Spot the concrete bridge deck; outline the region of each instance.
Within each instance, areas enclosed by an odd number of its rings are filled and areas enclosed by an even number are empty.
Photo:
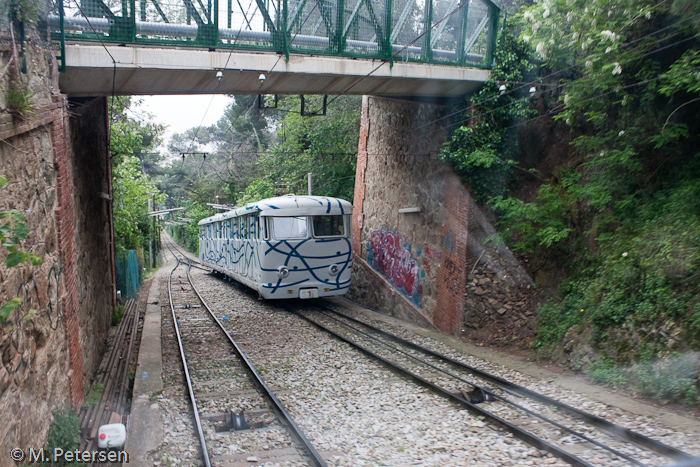
[[[60,75],[60,91],[71,96],[117,95],[202,94],[216,93],[225,94],[367,94],[387,96],[403,96],[440,97],[464,95],[476,89],[488,78],[489,70],[469,67],[457,67],[409,62],[384,63],[379,60],[355,59],[340,57],[305,55],[290,55],[288,61],[276,53],[217,50],[115,45],[83,42],[66,44],[66,72]],[[221,82],[215,77],[218,70],[224,72]],[[266,79],[262,85],[259,80],[260,73],[265,73]]]

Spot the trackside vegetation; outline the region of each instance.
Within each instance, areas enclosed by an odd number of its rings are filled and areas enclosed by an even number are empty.
[[[634,387],[640,393],[667,400],[700,405],[696,351],[700,350],[700,99],[700,4],[689,0],[541,0],[520,9],[500,37],[493,75],[480,93],[463,103],[453,135],[443,148],[442,157],[451,162],[478,200],[496,215],[500,234],[510,247],[528,261],[535,280],[554,275],[561,278],[541,290],[549,299],[538,309],[539,326],[533,346],[543,355],[560,355],[565,343],[575,349],[568,358],[573,367],[586,348],[595,350],[595,358],[585,367],[594,380],[622,387]],[[568,150],[554,154],[549,147],[536,148],[543,156],[532,156],[532,145],[523,145],[529,134],[546,128],[571,141]],[[657,363],[659,358],[674,358],[671,364]]]
[[[153,169],[160,157],[154,150],[160,142],[162,127],[147,122],[131,110],[132,103],[129,97],[117,97],[111,102],[110,117],[110,145],[112,168],[113,202],[113,215],[115,242],[115,252],[118,258],[124,260],[129,250],[134,250],[141,268],[150,264],[149,251],[149,243],[157,235],[153,230],[153,219],[148,215],[149,199],[157,205],[165,201],[165,195],[161,194],[151,179]]]
[[[174,238],[193,252],[198,250],[198,221],[216,212],[206,203],[242,206],[249,202],[289,193],[304,194],[308,192],[308,173],[312,173],[313,194],[353,200],[355,161],[358,141],[361,97],[357,96],[343,96],[330,99],[325,116],[302,116],[300,98],[296,96],[279,97],[279,101],[259,103],[256,97],[235,96],[220,120],[210,127],[194,128],[172,138],[168,149],[170,153],[180,155],[165,165],[156,180],[159,187],[169,195],[168,207],[181,206],[186,207],[188,221],[168,229]],[[323,103],[322,96],[306,96],[305,111],[314,114],[322,113]]]

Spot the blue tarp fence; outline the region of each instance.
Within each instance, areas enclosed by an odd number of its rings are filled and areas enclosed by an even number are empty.
[[[141,283],[141,269],[138,262],[135,250],[129,250],[124,258],[116,257],[116,280],[117,290],[121,291],[121,295],[123,299],[130,298],[136,298],[138,289]]]

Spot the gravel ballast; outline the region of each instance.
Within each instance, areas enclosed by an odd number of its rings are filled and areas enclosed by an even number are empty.
[[[391,372],[357,351],[299,318],[276,307],[274,302],[259,302],[253,292],[194,269],[191,273],[196,286],[236,341],[316,448],[331,466],[472,466],[569,465],[534,448],[493,427],[467,411]],[[700,436],[663,425],[657,421],[588,399],[575,392],[466,354],[432,338],[419,335],[403,327],[376,320],[372,312],[343,310],[348,315],[369,321],[381,328],[448,356],[636,431],[694,455],[700,455]],[[163,307],[163,367],[164,391],[152,397],[153,404],[159,404],[164,418],[164,443],[153,456],[154,465],[202,465],[175,340],[169,308]],[[239,465],[232,459],[269,448],[290,446],[289,438],[277,428],[216,434],[210,422],[204,422],[207,435],[216,441],[210,449],[222,465]],[[200,411],[210,413],[230,411],[237,402],[224,397],[201,399]],[[250,465],[306,465],[289,460],[257,462],[254,455],[247,455],[245,462]],[[601,456],[590,463],[596,465],[629,465]],[[167,303],[167,284],[161,284],[161,304]],[[220,349],[202,349],[202,354],[210,353],[219,359]]]

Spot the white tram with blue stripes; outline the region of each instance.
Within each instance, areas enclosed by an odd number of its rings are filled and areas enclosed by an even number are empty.
[[[282,197],[270,198],[206,218],[199,222],[199,258],[204,265],[254,289],[265,299],[314,298],[345,294],[350,284],[352,258],[350,237],[352,206],[348,201],[328,197],[287,195]]]

